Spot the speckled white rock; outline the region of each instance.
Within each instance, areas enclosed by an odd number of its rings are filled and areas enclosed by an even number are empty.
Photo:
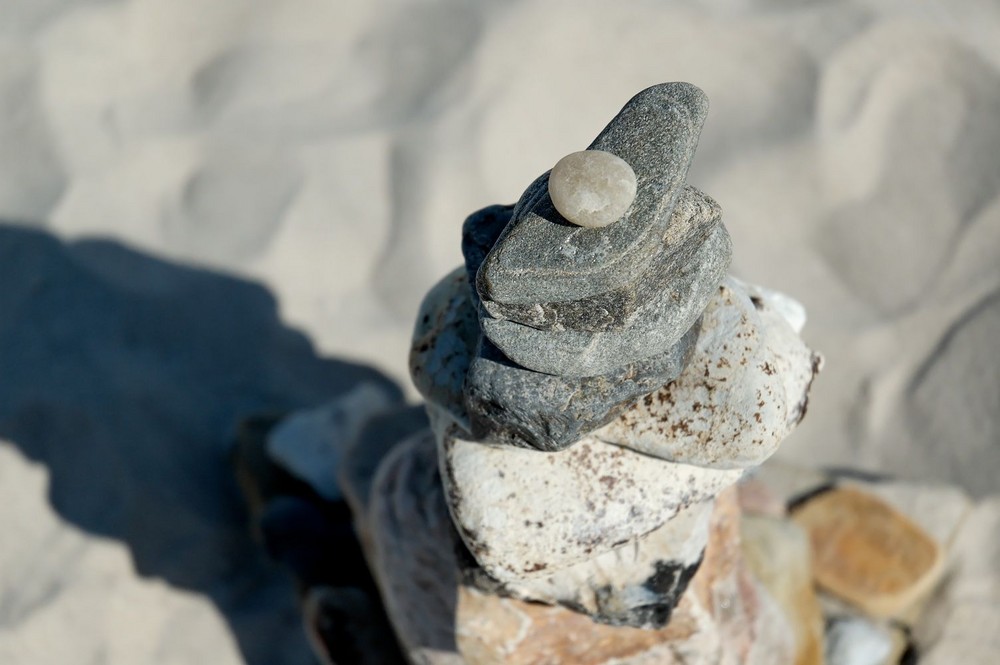
[[[646,397],[614,421],[593,433],[593,437],[667,460],[719,469],[742,468],[762,463],[799,422],[805,413],[810,385],[821,365],[821,357],[808,349],[781,312],[792,309],[783,296],[776,306],[770,292],[758,290],[752,295],[737,281],[731,278],[724,282],[705,310],[695,352],[682,374],[674,381]]]
[[[588,436],[564,451],[548,453],[505,446],[494,446],[464,439],[460,427],[449,427],[439,440],[442,476],[450,509],[460,534],[483,569],[505,584],[529,577],[543,577],[618,547],[658,528],[687,507],[714,497],[719,491],[738,480],[743,470],[721,470],[669,463]]]
[[[659,619],[666,621],[701,561],[709,535],[709,522],[715,501],[709,500],[691,506],[681,511],[664,525],[639,539],[631,546],[617,548],[544,577],[528,578],[505,585],[507,593],[525,600],[565,605],[599,618],[602,622],[645,627],[658,627]]]
[[[589,228],[603,228],[619,220],[633,203],[637,190],[637,177],[631,166],[621,158],[609,152],[598,150],[586,150],[569,154],[558,161],[551,171],[548,184],[549,195],[556,210],[568,221],[579,226]]]

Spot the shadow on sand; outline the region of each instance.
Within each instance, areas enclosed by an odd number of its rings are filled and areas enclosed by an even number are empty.
[[[46,233],[0,224],[0,438],[14,442],[26,456],[47,466],[51,476],[50,502],[63,518],[91,533],[120,540],[129,546],[137,572],[210,597],[226,618],[248,665],[312,663],[301,625],[290,576],[266,558],[248,533],[245,513],[227,456],[235,424],[249,414],[316,405],[364,381],[375,382],[402,400],[400,389],[376,370],[357,364],[318,357],[307,338],[280,322],[273,297],[259,284],[163,261],[108,241],[90,240],[64,243]]]

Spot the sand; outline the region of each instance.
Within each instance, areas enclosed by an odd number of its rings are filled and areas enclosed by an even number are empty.
[[[735,246],[734,271],[741,277],[789,292],[810,311],[803,337],[828,357],[805,421],[778,454],[797,462],[856,466],[916,479],[955,483],[978,496],[1000,491],[1000,10],[992,0],[863,2],[740,1],[607,3],[594,0],[535,2],[241,0],[0,0],[0,389],[0,534],[0,662],[16,665],[82,662],[181,664],[206,662],[309,663],[289,581],[254,551],[225,458],[234,421],[253,411],[314,405],[369,377],[415,398],[405,374],[407,339],[421,294],[460,262],[458,232],[465,215],[479,206],[515,200],[526,185],[568,152],[583,149],[630,95],[655,81],[688,80],[706,89],[713,105],[689,180],[719,200]]]

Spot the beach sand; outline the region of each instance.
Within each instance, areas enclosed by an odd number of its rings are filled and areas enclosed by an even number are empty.
[[[536,2],[241,0],[0,0],[0,470],[0,662],[16,665],[99,663],[310,663],[290,580],[261,554],[249,535],[227,460],[227,445],[240,416],[317,404],[369,378],[412,400],[405,362],[413,316],[426,289],[460,262],[459,227],[467,213],[491,203],[515,201],[528,184],[565,154],[584,148],[631,95],[651,83],[683,79],[703,87],[713,104],[689,180],[719,201],[734,242],[734,274],[799,298],[811,316],[802,336],[827,357],[805,420],[778,455],[808,465],[850,466],[915,479],[958,484],[977,497],[1000,491],[1000,8],[990,0],[790,2],[786,0],[610,3],[591,0]]]

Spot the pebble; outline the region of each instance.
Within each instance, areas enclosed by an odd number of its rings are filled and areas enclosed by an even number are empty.
[[[621,219],[635,199],[637,183],[636,174],[626,161],[611,153],[600,150],[586,150],[569,154],[558,161],[551,171],[548,183],[548,191],[555,209],[570,223],[587,228],[603,228]]]
[[[864,618],[853,616],[833,618],[829,623],[826,633],[826,665],[886,665],[893,650],[893,636],[888,630]]]

